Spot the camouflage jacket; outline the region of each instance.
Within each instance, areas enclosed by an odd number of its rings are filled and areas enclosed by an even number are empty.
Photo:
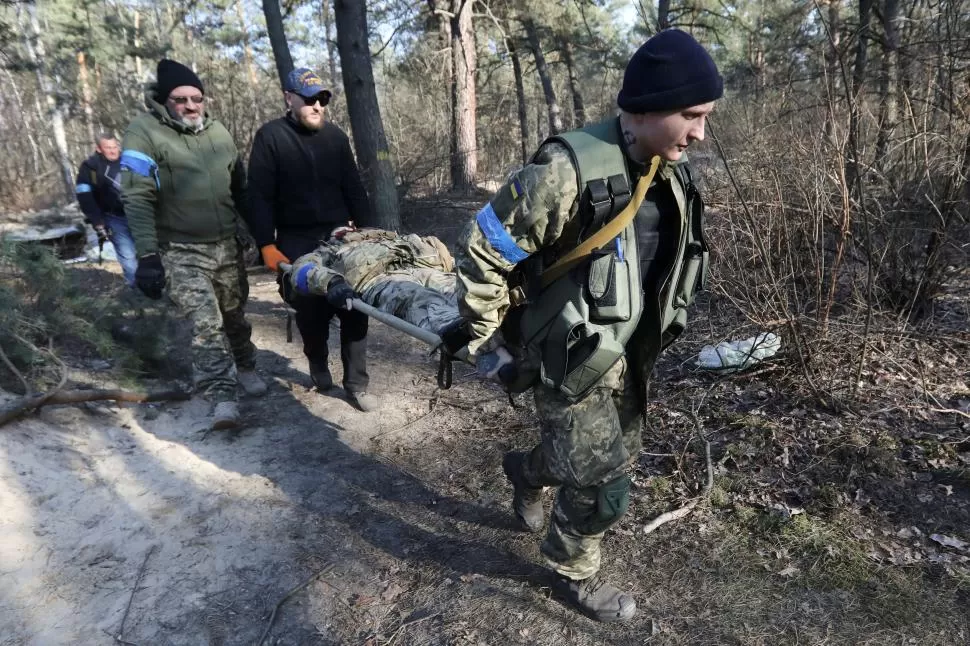
[[[454,261],[444,244],[434,236],[422,237],[415,234],[402,235],[378,229],[364,229],[348,233],[339,240],[333,239],[326,241],[315,250],[295,260],[291,276],[294,281],[300,276],[301,285],[294,284],[301,292],[316,295],[326,295],[327,286],[334,277],[342,276],[357,293],[363,293],[383,276],[396,270],[424,268],[447,272],[452,271]]]
[[[374,228],[347,233],[341,240],[329,240],[315,250],[297,259],[289,276],[292,285],[300,293],[325,296],[330,282],[335,276],[343,277],[364,301],[386,312],[430,331],[437,332],[458,318],[452,257],[443,243],[433,236],[421,237],[411,233],[403,236]]]
[[[508,277],[517,262],[537,252],[553,251],[553,259],[561,245],[563,253],[576,246],[565,241],[577,241],[581,224],[578,216],[580,196],[577,173],[566,147],[554,141],[544,143],[529,163],[510,177],[493,198],[465,228],[460,236],[455,260],[458,283],[458,302],[460,314],[468,322],[473,339],[468,347],[472,356],[489,352],[506,343],[500,327],[510,307]],[[686,210],[685,190],[675,176],[674,165],[665,163],[658,172],[656,181],[668,183],[684,219]],[[482,228],[497,222],[508,235],[508,248],[495,249]],[[664,329],[670,322],[665,314],[655,314],[657,328]],[[682,262],[684,241],[682,234],[675,264]],[[659,296],[661,301],[670,301],[672,289]],[[672,309],[660,303],[659,312]]]

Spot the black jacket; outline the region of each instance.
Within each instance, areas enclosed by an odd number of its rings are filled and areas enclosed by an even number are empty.
[[[258,246],[298,239],[308,242],[327,238],[332,230],[352,220],[359,227],[372,225],[372,218],[367,196],[347,137],[339,128],[328,121],[319,131],[311,131],[296,123],[290,115],[265,123],[255,134],[249,165],[249,190],[250,214],[248,223]]]
[[[108,214],[120,217],[125,215],[120,195],[120,160],[110,163],[100,154],[96,153],[81,163],[76,180],[76,195],[81,209],[87,221],[93,226],[104,225],[104,215]]]

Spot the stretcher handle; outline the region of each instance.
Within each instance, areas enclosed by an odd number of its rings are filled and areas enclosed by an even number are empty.
[[[438,335],[383,311],[365,302],[359,298],[353,298],[352,303],[352,308],[397,330],[426,343],[434,349],[439,348],[442,344],[442,338]],[[467,348],[463,348],[453,355],[456,359],[467,362],[469,360]],[[291,264],[281,262],[278,266],[283,273],[287,273],[293,269]]]

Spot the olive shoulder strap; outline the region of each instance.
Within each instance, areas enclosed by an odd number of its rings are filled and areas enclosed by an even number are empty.
[[[603,247],[620,234],[632,221],[640,207],[659,167],[661,161],[659,155],[652,158],[649,171],[639,179],[636,185],[630,201],[623,210],[593,235],[557,261],[541,274],[541,283],[544,288],[566,273],[590,254],[593,250]]]

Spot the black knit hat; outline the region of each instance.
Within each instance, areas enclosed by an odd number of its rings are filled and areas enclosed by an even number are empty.
[[[623,84],[617,98],[618,107],[629,113],[640,113],[673,110],[711,102],[721,97],[723,93],[723,81],[710,54],[691,35],[676,29],[667,29],[653,36],[636,51],[626,67]]]
[[[204,87],[198,76],[188,67],[170,59],[163,59],[158,62],[157,70],[156,99],[161,102],[166,101],[172,90],[181,86],[189,86],[197,88],[204,94]]]

